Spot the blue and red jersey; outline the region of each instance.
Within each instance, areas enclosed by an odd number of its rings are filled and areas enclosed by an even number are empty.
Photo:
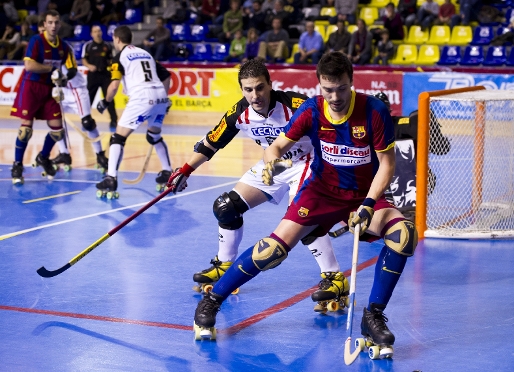
[[[24,60],[33,60],[39,63],[47,65],[51,65],[59,69],[62,65],[66,66],[68,70],[71,68],[76,68],[77,66],[71,47],[57,37],[54,45],[47,39],[46,32],[32,36],[29,42]],[[49,85],[53,85],[50,77],[52,73],[38,73],[30,72],[25,70],[24,73],[23,79],[29,80]]]
[[[328,103],[324,100],[323,96],[315,96],[305,101],[295,113],[286,127],[282,135],[293,141],[297,141],[304,136],[310,137],[315,153],[315,159],[311,166],[312,172],[311,177],[318,177],[326,184],[340,188],[352,190],[368,190],[378,170],[379,162],[376,153],[386,151],[394,147],[394,126],[390,115],[384,103],[374,97],[352,91],[351,103],[347,115],[340,120],[333,120],[330,115]]]

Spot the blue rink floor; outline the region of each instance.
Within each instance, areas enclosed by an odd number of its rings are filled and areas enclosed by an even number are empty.
[[[99,171],[74,168],[69,174],[59,173],[54,181],[43,180],[37,171],[27,167],[25,185],[16,188],[10,181],[10,165],[3,164],[0,170],[0,371],[407,371],[514,371],[514,241],[427,240],[419,244],[415,256],[410,259],[387,309],[388,323],[396,338],[394,359],[373,361],[363,352],[352,366],[345,366],[343,356],[347,314],[343,312],[321,315],[314,312],[310,294],[320,279],[317,265],[306,247],[298,245],[278,268],[263,273],[244,286],[223,305],[218,317],[219,336],[217,342],[194,342],[192,329],[194,309],[201,296],[192,290],[192,274],[209,266],[209,261],[217,252],[217,223],[212,214],[212,202],[221,192],[229,190],[238,179],[230,177],[192,176],[186,191],[163,200],[106,241],[67,271],[53,278],[41,278],[35,271],[43,265],[51,271],[60,267],[157,195],[153,174],[147,174],[140,184],[131,187],[121,184],[119,201],[96,200],[94,184],[102,178]],[[245,214],[245,234],[240,252],[273,230],[286,209],[285,201],[279,206],[266,204]],[[361,244],[359,259],[361,264],[357,279],[357,308],[354,320],[354,336],[359,335],[362,307],[366,305],[374,273],[374,263],[383,243],[379,242]],[[346,234],[332,241],[342,270],[350,273],[352,236]],[[135,178],[136,174],[125,172],[120,177]]]

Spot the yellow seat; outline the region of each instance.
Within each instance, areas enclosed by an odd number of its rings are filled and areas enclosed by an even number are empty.
[[[333,33],[337,31],[338,29],[337,25],[329,25],[326,30],[326,40],[324,41],[328,40],[329,36]]]
[[[348,25],[347,27],[347,31],[351,34],[353,34],[358,29],[357,25]]]
[[[379,17],[378,8],[374,7],[366,6],[367,7],[363,7],[360,11],[360,18],[364,20],[364,21],[368,26],[373,24]]]
[[[407,43],[408,31],[407,27],[404,25],[403,24],[404,35],[404,39],[402,40],[391,40],[394,45],[399,45],[405,43]]]
[[[334,17],[337,15],[337,11],[336,11],[335,7],[322,7],[320,11],[320,16],[325,16]]]
[[[19,22],[23,22],[28,15],[28,11],[24,9],[19,9],[21,10],[17,10],[18,18],[19,18]]]
[[[440,54],[439,47],[436,45],[422,45],[419,50],[418,57],[416,61],[417,65],[433,65],[438,62],[440,58]]]
[[[437,45],[446,45],[450,42],[450,38],[451,34],[450,27],[446,25],[435,25],[430,29],[428,44]]]
[[[371,0],[371,2],[367,5],[371,7],[381,8],[385,8],[389,2],[392,2],[389,0]]]
[[[398,48],[396,55],[390,62],[393,65],[406,65],[415,64],[417,59],[417,46],[409,44],[401,44]]]
[[[299,52],[299,44],[297,43],[296,42],[293,46],[292,51],[290,56],[285,62],[289,64],[293,64],[294,62],[294,55]]]
[[[329,25],[329,21],[327,20],[315,20],[314,22],[315,26],[321,26],[325,27]]]
[[[406,43],[409,44],[414,44],[418,45],[423,44],[427,42],[429,38],[429,31],[422,31],[420,26],[414,25],[410,27],[407,38]]]
[[[315,25],[314,30],[318,32],[319,32],[322,37],[323,41],[326,42],[326,40],[328,37],[326,34],[326,27],[324,26]]]
[[[471,26],[454,26],[453,30],[452,28],[451,36],[449,44],[452,45],[461,45],[461,46],[470,44],[473,38],[473,31]]]

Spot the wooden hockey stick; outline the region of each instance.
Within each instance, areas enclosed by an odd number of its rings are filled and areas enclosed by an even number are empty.
[[[132,184],[130,185],[138,184],[143,178],[146,172],[152,152],[153,148],[153,145],[150,145],[149,149],[147,153],[143,167],[140,173],[137,178],[133,180],[123,179],[122,182],[126,184]]]
[[[76,130],[87,142],[99,142],[103,138],[105,134],[103,135],[99,135],[99,136],[95,138],[91,138],[85,133],[75,124],[70,120],[68,120],[68,122],[72,128]],[[63,113],[63,119],[64,117],[64,111]]]

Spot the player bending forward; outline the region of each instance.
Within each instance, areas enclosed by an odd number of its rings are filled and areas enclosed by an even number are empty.
[[[112,66],[112,80],[108,88],[106,96],[103,100],[99,102],[97,108],[99,112],[103,113],[113,99],[122,79],[124,92],[130,97],[126,107],[110,140],[109,157],[107,174],[103,180],[95,185],[101,194],[113,193],[114,197],[117,197],[117,172],[123,156],[123,150],[127,137],[144,122],[148,119],[147,141],[154,146],[163,168],[156,179],[156,183],[165,183],[171,174],[171,166],[167,146],[161,135],[161,127],[169,106],[169,101],[167,93],[169,89],[170,73],[153,59],[151,55],[143,49],[130,45],[132,38],[131,30],[126,26],[119,26],[114,30],[113,41],[115,49],[118,53],[114,58]]]
[[[387,319],[383,313],[404,268],[407,258],[413,255],[417,242],[417,235],[413,223],[405,219],[397,209],[386,201],[383,195],[390,182],[395,167],[394,146],[394,132],[391,117],[385,105],[377,98],[352,91],[353,67],[348,58],[338,51],[324,54],[317,66],[317,75],[323,95],[308,99],[295,113],[284,132],[264,153],[264,161],[269,164],[286,153],[305,136],[310,137],[315,153],[311,174],[301,187],[275,231],[241,254],[209,293],[199,303],[194,316],[195,328],[208,337],[215,324],[216,316],[222,303],[234,289],[239,287],[263,271],[276,267],[287,258],[289,252],[305,235],[324,236],[333,225],[341,220],[347,221],[352,232],[357,224],[361,225],[361,230],[383,238],[385,245],[382,249],[376,264],[374,281],[369,299],[369,304],[364,308],[361,326],[362,334],[378,345],[394,345],[395,338],[386,325]],[[264,169],[263,180],[268,183],[273,182],[274,174]]]
[[[293,114],[308,97],[298,93],[273,90],[269,73],[263,62],[256,58],[245,63],[239,69],[238,80],[244,97],[233,106],[222,118],[219,124],[195,145],[195,153],[188,162],[175,172],[170,179],[179,179],[184,186],[188,176],[202,164],[211,159],[218,150],[223,148],[241,131],[265,149],[277,138]],[[213,266],[193,275],[194,281],[203,284],[216,282],[232,264],[238,253],[238,248],[243,236],[243,213],[267,201],[278,205],[288,191],[291,200],[309,173],[313,158],[313,148],[309,138],[303,137],[283,155],[281,159],[289,159],[293,162],[290,168],[282,167],[283,171],[274,178],[273,184],[264,185],[260,179],[265,166],[262,160],[249,169],[230,192],[225,192],[214,201],[213,212],[219,223],[219,245],[218,254],[211,262]],[[347,295],[349,285],[340,268],[332,249],[330,238],[326,235],[319,237],[306,234],[301,239],[309,248],[320,266],[322,279],[320,289],[312,295],[313,301],[327,301]],[[321,303],[315,310],[325,311]]]

